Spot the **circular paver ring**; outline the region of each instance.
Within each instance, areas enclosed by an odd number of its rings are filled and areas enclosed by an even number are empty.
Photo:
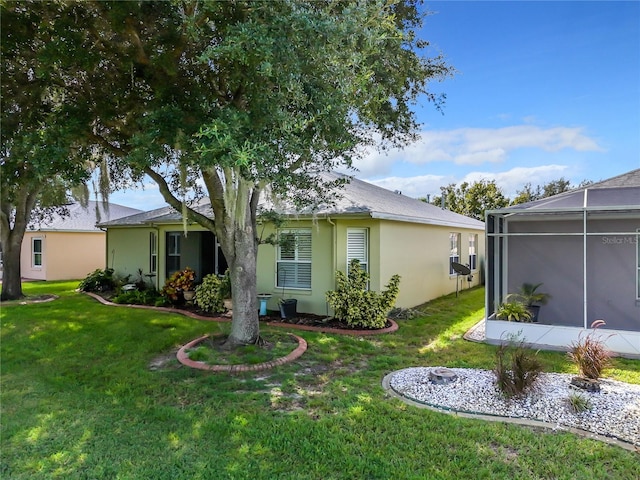
[[[298,345],[292,352],[285,356],[271,361],[257,364],[212,365],[199,361],[195,361],[188,358],[187,350],[192,348],[207,339],[209,335],[203,336],[192,341],[181,347],[177,353],[177,358],[179,362],[186,366],[197,369],[218,372],[231,372],[229,373],[252,371],[259,371],[268,369],[288,363],[300,357],[307,350],[307,342],[302,338],[296,335],[289,333],[289,335],[293,337],[298,341]]]

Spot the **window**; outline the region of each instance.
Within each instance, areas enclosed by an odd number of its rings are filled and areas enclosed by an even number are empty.
[[[42,238],[32,238],[32,267],[41,267],[43,258],[43,243]]]
[[[157,236],[155,232],[150,232],[149,239],[149,250],[150,254],[149,263],[149,273],[157,273]]]
[[[277,256],[277,287],[284,288],[311,289],[311,229],[291,229],[280,231]]]
[[[457,274],[453,268],[452,263],[454,262],[459,263],[460,257],[460,253],[461,233],[450,233],[450,250],[449,259],[450,275]]]
[[[365,271],[369,272],[368,263],[368,229],[364,228],[351,228],[347,230],[347,269],[353,259],[359,260],[361,266]]]
[[[167,232],[167,277],[176,271],[180,270],[181,241],[181,234],[178,232]]]
[[[469,237],[469,268],[473,271],[477,270],[477,250],[478,234],[470,234]]]

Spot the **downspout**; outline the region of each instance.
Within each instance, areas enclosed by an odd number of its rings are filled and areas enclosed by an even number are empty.
[[[335,282],[335,277],[335,273],[337,269],[337,227],[335,223],[331,220],[330,216],[327,215],[326,219],[328,223],[332,226],[332,261],[333,267],[332,271],[334,274],[333,281]],[[329,318],[329,305],[330,304],[326,303],[326,314]],[[334,282],[333,286],[335,289],[335,284]]]
[[[156,249],[156,267],[155,286],[156,290],[160,290],[159,284],[160,280],[159,269],[160,271],[160,258],[161,260],[159,245],[160,247],[160,239],[159,228],[152,223],[151,222],[150,227],[155,231],[156,243],[155,247]]]
[[[109,247],[109,240],[108,229],[107,229],[103,227],[98,227],[101,231],[105,232],[105,269],[108,268]]]
[[[584,192],[583,207],[583,328],[587,329],[588,318],[587,305],[587,208],[588,188],[585,188]]]

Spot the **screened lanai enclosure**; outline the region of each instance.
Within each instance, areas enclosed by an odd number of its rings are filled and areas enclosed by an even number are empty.
[[[633,356],[640,354],[640,169],[599,183],[537,201],[488,212],[486,226],[487,263],[486,338],[495,344],[510,334],[519,333],[532,344],[562,349],[588,332],[593,322],[600,319],[607,323],[596,332],[613,352]],[[541,284],[539,290],[552,296],[541,308],[537,324],[497,321],[493,314],[509,293],[516,293],[524,283]]]

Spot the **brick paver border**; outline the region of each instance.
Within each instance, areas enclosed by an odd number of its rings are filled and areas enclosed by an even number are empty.
[[[188,358],[187,350],[192,348],[207,339],[209,335],[203,336],[192,341],[181,347],[177,353],[177,358],[179,362],[186,366],[197,369],[218,372],[227,372],[231,373],[253,371],[259,371],[268,369],[288,363],[300,357],[307,349],[307,342],[302,338],[296,335],[289,333],[289,335],[293,337],[298,341],[298,345],[292,352],[285,356],[271,361],[258,364],[249,365],[245,364],[221,365],[210,365],[200,361],[195,361]]]

